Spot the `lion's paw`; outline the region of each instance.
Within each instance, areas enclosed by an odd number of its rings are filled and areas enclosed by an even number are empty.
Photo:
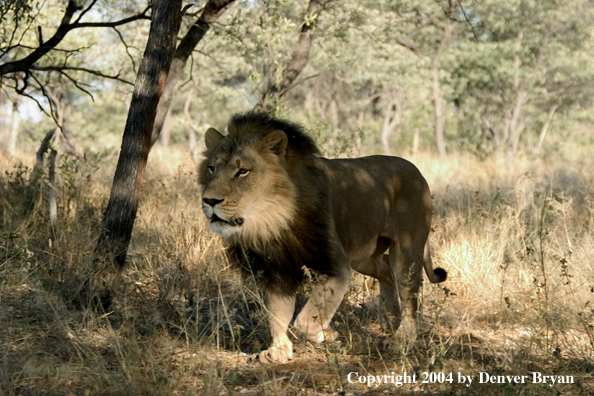
[[[263,351],[258,354],[259,361],[264,364],[276,364],[285,363],[293,358],[292,345],[285,345],[280,347],[276,346],[270,346],[267,350]]]
[[[306,334],[306,337],[308,341],[315,343],[320,343],[324,341],[333,341],[337,339],[339,334],[338,333],[338,332],[330,329],[326,329],[326,330],[321,331],[316,334]]]
[[[418,333],[415,319],[404,317],[397,333],[398,336],[411,342],[417,341]]]

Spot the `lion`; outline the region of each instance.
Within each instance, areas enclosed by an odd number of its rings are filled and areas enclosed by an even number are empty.
[[[212,127],[205,134],[205,158],[199,166],[199,182],[202,186],[202,209],[208,220],[211,231],[222,236],[229,259],[246,276],[256,276],[265,293],[265,307],[270,312],[269,322],[272,344],[257,356],[262,363],[282,363],[292,359],[293,347],[287,332],[294,315],[297,292],[311,273],[316,274],[318,281],[314,282],[307,302],[294,320],[293,327],[310,341],[320,342],[337,337],[329,325],[347,290],[353,270],[378,279],[385,317],[406,336],[415,340],[419,290],[422,282],[421,263],[431,283],[443,282],[448,274],[441,268],[433,269],[428,241],[432,215],[432,200],[428,184],[417,168],[405,159],[388,156],[372,156],[353,159],[327,159],[322,157],[316,145],[300,125],[262,113],[249,112],[232,116],[226,137]]]

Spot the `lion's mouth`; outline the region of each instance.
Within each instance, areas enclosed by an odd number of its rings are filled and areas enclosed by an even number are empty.
[[[228,221],[222,219],[215,214],[214,213],[211,219],[211,224],[214,223],[222,223],[234,227],[242,225],[244,223],[244,219],[242,218],[233,219]]]

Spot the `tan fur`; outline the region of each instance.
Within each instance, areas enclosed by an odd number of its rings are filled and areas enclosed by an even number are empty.
[[[308,227],[302,219],[328,218],[327,242],[320,239],[319,244],[328,244],[327,253],[332,276],[314,285],[309,300],[295,320],[294,327],[315,343],[335,336],[329,325],[348,287],[352,269],[379,279],[383,311],[390,327],[401,327],[407,337],[416,338],[417,297],[422,280],[422,266],[432,282],[444,281],[447,273],[440,269],[433,270],[427,238],[431,227],[431,196],[426,182],[417,168],[408,161],[395,157],[376,156],[357,159],[328,160],[313,155],[301,160],[291,150],[286,134],[279,130],[263,132],[253,126],[239,123],[226,138],[212,128],[206,133],[207,157],[200,169],[200,180],[203,185],[203,210],[209,219],[215,214],[224,221],[211,224],[211,230],[220,234],[229,242],[257,250],[264,249],[271,240],[282,238],[295,238],[284,242],[290,244],[302,242],[290,232]],[[286,333],[294,308],[294,295],[270,291],[266,304],[270,314],[270,326],[273,339],[272,346],[259,357],[264,362],[283,362],[292,359],[292,345]],[[301,212],[306,208],[318,208],[321,195],[328,198],[315,217],[304,217]],[[306,170],[307,165],[318,171],[312,176]],[[242,224],[231,225],[239,218]]]
[[[294,185],[290,182],[287,174],[272,156],[263,155],[262,150],[266,148],[261,142],[253,142],[245,145],[235,154],[230,158],[226,158],[214,163],[225,168],[220,171],[224,174],[210,181],[203,192],[203,196],[218,198],[224,198],[224,202],[215,209],[215,213],[226,221],[240,216],[249,219],[241,227],[210,230],[228,238],[236,238],[251,246],[257,247],[278,236],[283,229],[287,228],[295,212],[295,196]],[[252,173],[258,172],[259,179],[246,186],[232,176],[244,165],[249,165]]]

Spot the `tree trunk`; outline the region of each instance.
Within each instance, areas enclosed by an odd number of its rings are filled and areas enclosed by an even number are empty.
[[[140,65],[126,124],[119,158],[115,174],[109,202],[106,211],[103,224],[105,228],[99,239],[96,249],[96,257],[104,264],[111,258],[119,271],[123,268],[136,215],[146,165],[151,145],[151,138],[158,104],[175,49],[177,34],[181,20],[181,0],[153,0],[151,26],[145,51]]]
[[[432,98],[434,105],[434,114],[435,124],[434,129],[437,149],[441,159],[446,161],[447,157],[444,140],[444,127],[445,117],[443,109],[443,99],[440,85],[439,70],[439,65],[441,56],[449,40],[454,26],[450,22],[446,22],[440,42],[439,46],[431,62],[430,67],[432,78]]]
[[[327,142],[328,147],[334,147],[334,142],[333,140],[334,136],[338,136],[339,130],[338,132],[339,126],[339,110],[337,101],[333,98],[332,98],[329,105],[329,109],[332,126],[327,130],[328,144]]]
[[[361,108],[359,111],[357,128],[355,132],[354,141],[354,157],[359,157],[361,154],[362,138],[362,134],[364,119],[364,112]]]
[[[29,183],[30,188],[36,188],[40,178],[43,174],[44,159],[45,155],[49,148],[56,131],[56,129],[51,129],[53,130],[48,131],[41,144],[36,154],[36,162],[32,171]]]
[[[175,87],[183,75],[183,71],[188,60],[194,49],[210,28],[210,27],[225,11],[231,7],[235,0],[209,0],[198,20],[192,26],[184,37],[180,41],[179,45],[175,51],[167,79],[164,86],[159,104],[157,109],[157,113],[152,131],[151,146],[157,141],[163,127],[166,117],[175,95]]]
[[[64,80],[62,80],[56,88],[45,87],[45,92],[51,101],[51,109],[53,113],[54,119],[57,125],[55,133],[57,144],[59,144],[67,154],[71,155],[80,159],[84,158],[82,150],[79,150],[76,144],[68,126],[70,115],[70,107],[67,95],[67,88]]]
[[[167,148],[170,140],[171,130],[171,120],[172,106],[170,106],[166,115],[164,123],[160,135],[161,145]]]
[[[446,161],[447,157],[443,133],[444,133],[444,122],[445,118],[443,112],[443,100],[440,87],[439,74],[439,70],[436,66],[431,68],[432,78],[432,97],[434,105],[434,121],[435,119],[434,130],[437,148],[441,159]]]
[[[519,29],[514,56],[514,68],[515,72],[513,84],[516,94],[516,98],[513,110],[511,112],[511,116],[509,124],[509,135],[508,135],[505,143],[507,156],[511,158],[516,153],[519,141],[521,131],[523,128],[519,123],[522,107],[525,103],[527,98],[527,92],[522,88],[523,84],[520,78],[520,74],[521,62],[520,55],[524,33],[524,29]]]
[[[538,143],[535,152],[535,156],[538,157],[543,143],[553,117],[556,111],[560,105],[559,103],[555,103],[551,108],[547,116],[547,118],[541,130]]]
[[[57,221],[57,214],[56,191],[56,182],[55,171],[57,150],[51,149],[49,157],[49,192],[48,196],[49,206],[50,228],[50,238],[52,241],[56,241]]]
[[[269,101],[282,98],[286,92],[290,89],[296,79],[305,67],[308,61],[313,40],[312,33],[323,7],[322,0],[310,0],[305,19],[301,31],[296,50],[295,51],[286,65],[286,70],[279,84],[275,84],[274,72],[270,73],[267,89],[262,94],[260,100],[253,110],[257,111],[270,111]]]
[[[15,154],[16,150],[16,144],[18,136],[19,128],[19,123],[20,117],[18,111],[18,104],[16,100],[12,106],[11,110],[10,121],[10,135],[8,145],[8,153],[11,157]]]
[[[414,155],[418,154],[418,149],[420,137],[420,132],[419,128],[415,128],[413,136],[412,153]]]
[[[196,128],[195,123],[190,114],[190,107],[191,101],[194,96],[195,90],[195,86],[188,91],[184,105],[184,114],[189,126],[188,138],[189,144],[189,149],[193,159],[196,160],[198,157],[198,148],[196,138]]]
[[[513,157],[513,155],[517,152],[520,136],[524,126],[520,121],[520,117],[523,105],[527,102],[527,92],[523,90],[519,90],[517,93],[516,100],[510,121],[509,128],[509,134],[508,139],[506,145],[506,150],[509,157]]]
[[[382,128],[381,139],[384,155],[391,155],[391,146],[390,142],[393,131],[398,121],[400,109],[397,103],[392,103],[385,109],[385,115],[383,124]]]

